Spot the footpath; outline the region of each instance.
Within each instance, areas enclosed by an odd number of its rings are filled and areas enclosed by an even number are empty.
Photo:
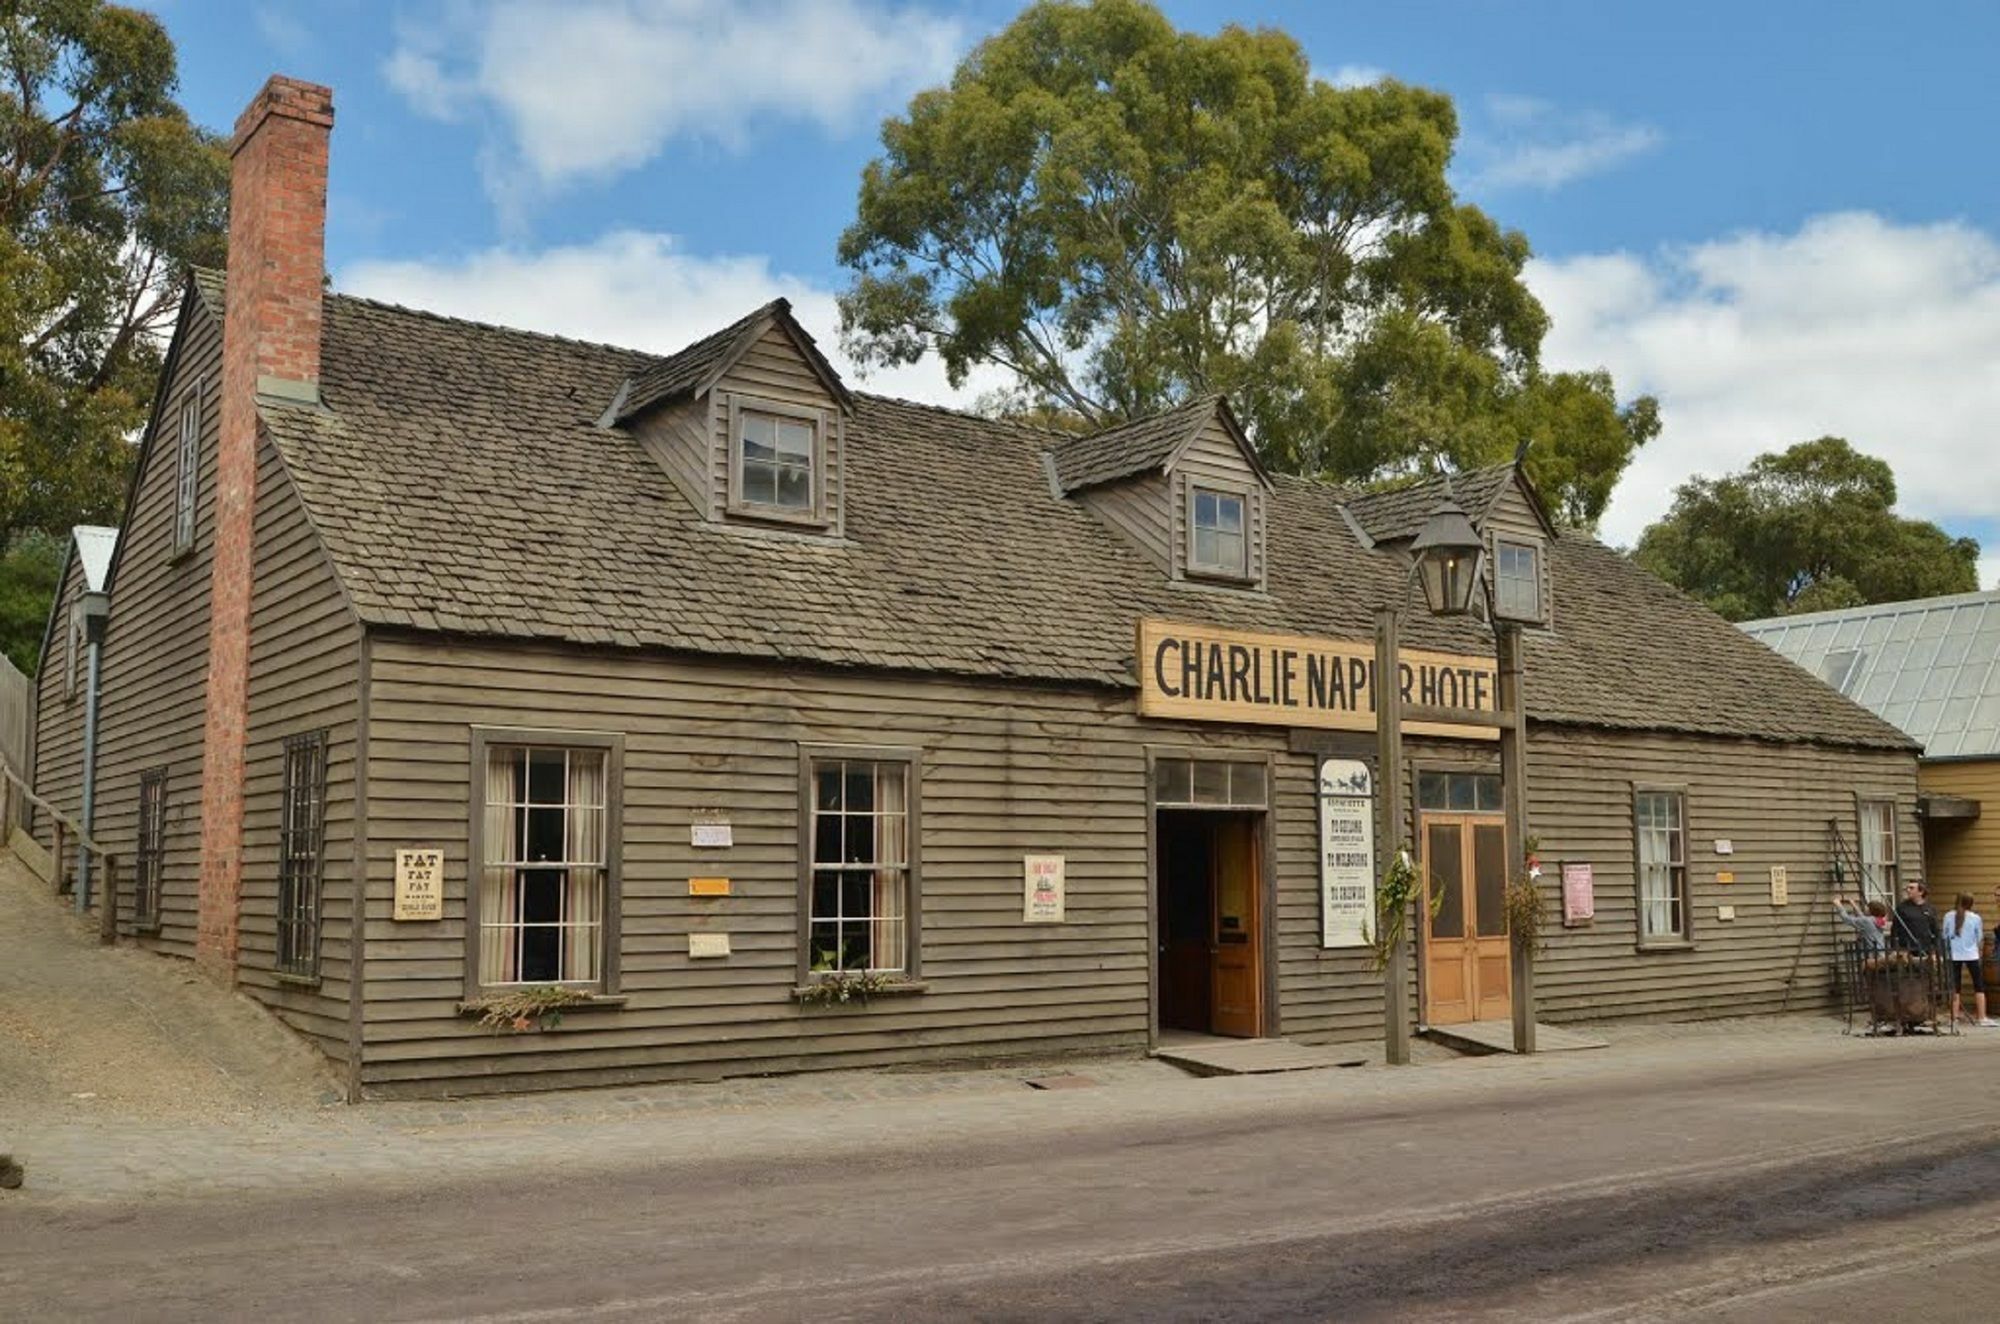
[[[1566,1082],[1627,1092],[1636,1104],[1650,1089],[1706,1076],[1721,1081],[1818,1065],[1919,1072],[1943,1055],[2000,1053],[2000,1029],[1952,1037],[1878,1040],[1843,1036],[1838,1019],[1805,1015],[1686,1025],[1596,1026],[1610,1048],[1579,1053],[1461,1058],[1427,1045],[1418,1064],[1199,1079],[1143,1057],[1120,1057],[946,1071],[867,1071],[465,1100],[345,1104],[321,1058],[247,999],[212,987],[181,963],[130,948],[104,949],[11,860],[0,854],[0,1147],[27,1167],[25,1187],[0,1193],[0,1209],[206,1198],[251,1192],[321,1194],[346,1188],[417,1189],[508,1174],[614,1172],[650,1165],[833,1161],[843,1154],[892,1153],[913,1163],[968,1145],[1021,1144],[1150,1124],[1237,1131],[1325,1110],[1330,1100],[1352,1117],[1498,1107]]]

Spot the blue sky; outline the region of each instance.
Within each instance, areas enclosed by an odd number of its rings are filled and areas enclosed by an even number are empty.
[[[1294,33],[1324,78],[1361,82],[1385,74],[1452,93],[1463,123],[1455,180],[1464,195],[1528,234],[1538,256],[1529,278],[1556,320],[1545,354],[1559,366],[1610,366],[1622,389],[1661,395],[1667,430],[1633,468],[1604,524],[1607,538],[1628,542],[1689,473],[1732,469],[1759,451],[1832,431],[1895,461],[1909,507],[2000,546],[2000,467],[1984,463],[2000,401],[2000,170],[1994,169],[2000,5],[1803,3],[1382,3],[1361,4],[1166,3],[1182,28],[1272,24]],[[898,0],[595,0],[377,4],[364,0],[175,0],[160,7],[181,51],[184,100],[198,120],[222,128],[273,69],[334,85],[337,109],[327,256],[341,288],[549,330],[668,349],[775,293],[788,293],[824,341],[833,340],[830,297],[841,281],[831,255],[880,122],[1019,6]],[[926,398],[949,398],[940,373],[915,368],[870,386]]]

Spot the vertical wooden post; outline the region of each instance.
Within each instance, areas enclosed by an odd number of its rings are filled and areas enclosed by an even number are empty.
[[[52,871],[54,876],[53,881],[56,894],[60,895],[64,880],[66,828],[61,818],[51,814],[54,833],[54,846]]]
[[[101,892],[99,938],[101,945],[115,945],[117,932],[118,888],[118,870],[115,856],[107,854],[101,858]]]
[[[1499,708],[1511,716],[1499,733],[1510,884],[1525,861],[1525,846],[1528,836],[1526,757],[1526,717],[1523,698],[1520,625],[1510,622],[1496,623],[1496,654]],[[1517,940],[1513,943],[1510,962],[1513,1046],[1516,1053],[1526,1055],[1536,1052],[1533,970],[1533,951]]]
[[[1376,614],[1376,661],[1374,689],[1378,742],[1377,785],[1385,853],[1381,866],[1386,869],[1403,847],[1403,778],[1401,737],[1400,646],[1400,611],[1387,607]],[[1407,1065],[1411,1054],[1411,1021],[1406,979],[1410,948],[1406,934],[1393,942],[1384,969],[1385,1057],[1389,1065]]]

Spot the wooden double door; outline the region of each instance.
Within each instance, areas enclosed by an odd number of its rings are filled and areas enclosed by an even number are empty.
[[[1511,1015],[1510,951],[1505,904],[1508,859],[1504,818],[1494,815],[1426,813],[1422,815],[1425,900],[1423,1020],[1430,1025],[1453,1025],[1478,1020],[1508,1019]]]
[[[1260,865],[1261,814],[1202,810],[1162,810],[1158,814],[1159,1018],[1161,1027],[1232,1037],[1258,1037],[1263,1024],[1262,881]]]

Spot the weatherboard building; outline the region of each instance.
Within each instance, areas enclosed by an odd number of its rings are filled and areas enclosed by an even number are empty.
[[[1329,1043],[1380,1041],[1385,1007],[1367,941],[1373,882],[1396,840],[1414,842],[1437,912],[1420,912],[1408,998],[1424,1024],[1505,1019],[1512,957],[1501,896],[1525,843],[1507,841],[1493,728],[1408,724],[1404,822],[1381,824],[1373,779],[1372,616],[1403,593],[1405,550],[1440,488],[1368,494],[1266,472],[1221,398],[1077,438],[865,394],[844,383],[781,301],[666,356],[460,321],[324,291],[321,234],[331,94],[274,78],[238,122],[229,270],[191,279],[107,574],[92,826],[121,850],[121,934],[238,984],[344,1064],[355,1096],[465,1092],[954,1059],[1147,1049],[1174,1032]],[[1525,628],[1529,817],[1546,873],[1536,1012],[1546,1020],[1739,1014],[1813,1005],[1827,994],[1830,828],[1880,810],[1896,825],[1882,865],[1917,866],[1915,747],[1906,736],[1591,539],[1553,526],[1522,472],[1508,466],[1458,475],[1453,489],[1489,543],[1495,607]],[[1411,619],[1398,680],[1414,701],[1488,711],[1497,704],[1492,635],[1476,623]],[[83,701],[63,684],[83,567],[72,557],[40,671],[37,786],[69,813],[79,806]],[[495,1033],[477,1014],[499,993],[555,987],[578,1000],[549,1030]]]

